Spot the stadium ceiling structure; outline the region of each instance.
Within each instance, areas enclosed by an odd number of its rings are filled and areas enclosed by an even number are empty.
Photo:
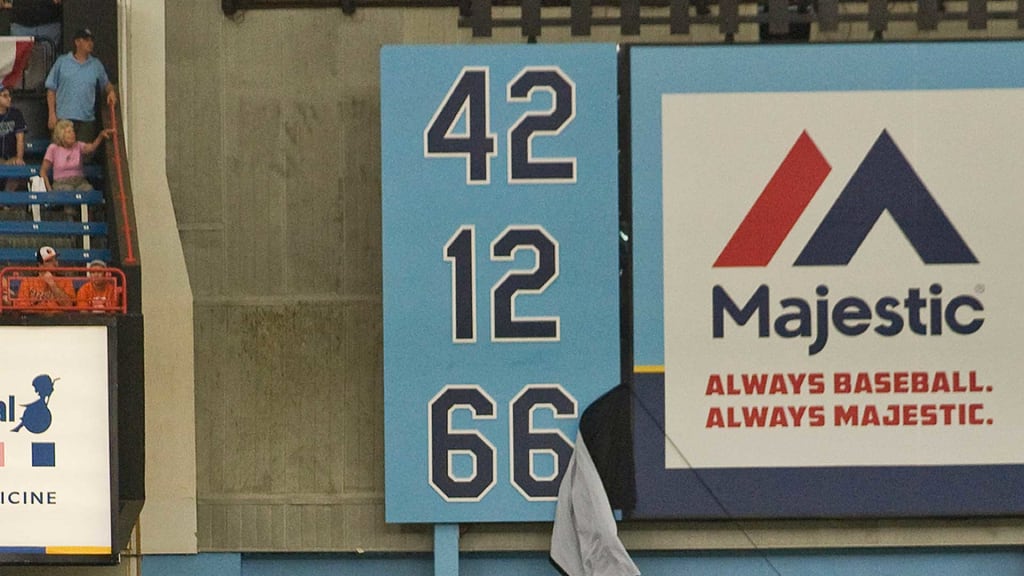
[[[568,28],[573,36],[590,36],[595,27],[617,27],[623,36],[640,35],[641,26],[664,26],[671,35],[689,35],[694,25],[716,26],[724,42],[732,42],[742,24],[758,24],[761,42],[808,42],[810,26],[815,23],[821,32],[834,32],[844,23],[865,23],[874,39],[881,40],[890,23],[913,22],[920,31],[937,30],[941,22],[965,22],[969,31],[987,29],[991,20],[1016,21],[1018,30],[1024,30],[1024,0],[908,0],[892,2],[888,0],[222,0],[222,10],[228,17],[245,10],[292,8],[337,8],[350,15],[360,8],[458,8],[458,26],[471,29],[474,37],[490,37],[496,28],[521,28],[523,36],[533,40],[546,28]]]

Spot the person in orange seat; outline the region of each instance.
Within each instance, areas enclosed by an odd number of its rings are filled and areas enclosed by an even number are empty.
[[[114,310],[118,305],[115,281],[104,269],[107,265],[101,260],[93,260],[88,265],[88,281],[79,288],[76,300],[76,307],[85,309],[104,310]]]
[[[75,291],[71,279],[53,275],[52,269],[58,267],[58,252],[51,246],[42,246],[37,252],[37,259],[39,263],[40,271],[37,276],[25,278],[21,283],[17,294],[16,303],[19,307],[28,308],[56,308],[64,306],[71,307],[75,302],[74,297]]]

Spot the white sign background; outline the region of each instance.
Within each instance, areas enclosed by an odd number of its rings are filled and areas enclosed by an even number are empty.
[[[1024,316],[1024,267],[1018,254],[1022,232],[1024,165],[1018,157],[1024,146],[1024,89],[977,90],[696,94],[663,95],[663,186],[665,356],[667,429],[666,458],[668,468],[1021,463],[1024,459],[1020,416],[1024,402],[1016,372],[1021,321]],[[890,217],[885,213],[847,266],[793,267],[793,262],[882,131],[887,130],[980,263],[972,265],[925,265]],[[798,297],[815,306],[817,285],[828,285],[830,303],[851,295],[873,304],[880,296],[906,298],[908,288],[919,288],[924,298],[933,282],[943,285],[943,302],[964,293],[984,302],[984,326],[973,335],[920,336],[905,328],[898,336],[884,337],[870,331],[852,338],[831,330],[827,347],[816,355],[807,354],[812,338],[757,338],[756,317],[744,327],[725,317],[726,338],[712,339],[711,287],[719,283],[741,307],[761,283],[769,286],[773,322],[780,311],[780,299]],[[714,261],[803,130],[807,132],[833,169],[770,263],[764,268],[711,268]],[[981,403],[989,425],[838,427],[832,418],[835,404],[905,404]],[[960,371],[972,371],[989,393],[833,395],[831,375],[837,372]],[[824,373],[825,395],[705,396],[709,374],[773,373]],[[822,427],[705,428],[710,408],[823,405],[827,423]]]
[[[0,492],[54,492],[56,505],[0,504],[0,547],[93,547],[111,549],[111,504],[107,326],[5,326],[0,328],[0,365],[3,369],[0,379],[0,400],[7,404],[10,394],[16,398],[16,418],[20,420],[25,405],[38,400],[31,381],[38,375],[47,374],[56,381],[48,406],[52,416],[51,427],[37,435],[25,429],[11,432],[18,422],[5,422],[0,437],[5,447],[5,465],[0,468]],[[31,448],[33,442],[54,443],[55,467],[32,467]]]

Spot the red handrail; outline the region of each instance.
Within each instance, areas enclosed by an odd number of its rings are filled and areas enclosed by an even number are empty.
[[[125,240],[126,252],[124,260],[124,264],[134,264],[135,262],[131,237],[131,227],[130,216],[128,212],[124,184],[124,178],[120,150],[119,134],[118,123],[114,103],[109,103],[111,123],[113,130],[113,143],[115,150],[114,161],[118,185],[120,209],[122,214],[123,232]]]
[[[127,288],[125,274],[121,269],[106,267],[85,267],[81,266],[44,268],[25,266],[8,266],[0,270],[0,313],[13,311],[25,313],[41,312],[46,313],[56,312],[127,313]],[[37,277],[45,271],[69,283],[75,292],[69,295],[72,300],[70,304],[61,304],[55,301],[35,302],[21,292],[22,283]],[[80,305],[77,300],[77,295],[82,286],[89,283],[89,273],[101,273],[114,283],[114,301],[104,302],[100,305],[93,303],[87,306]]]

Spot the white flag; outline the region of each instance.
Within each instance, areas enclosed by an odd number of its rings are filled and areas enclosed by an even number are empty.
[[[21,82],[22,76],[31,53],[34,41],[32,37],[10,36],[0,38],[0,76],[5,87],[12,87]]]
[[[560,485],[551,542],[550,558],[563,574],[570,576],[638,576],[640,572],[618,537],[616,523],[603,485],[581,434],[578,433],[574,451]]]

